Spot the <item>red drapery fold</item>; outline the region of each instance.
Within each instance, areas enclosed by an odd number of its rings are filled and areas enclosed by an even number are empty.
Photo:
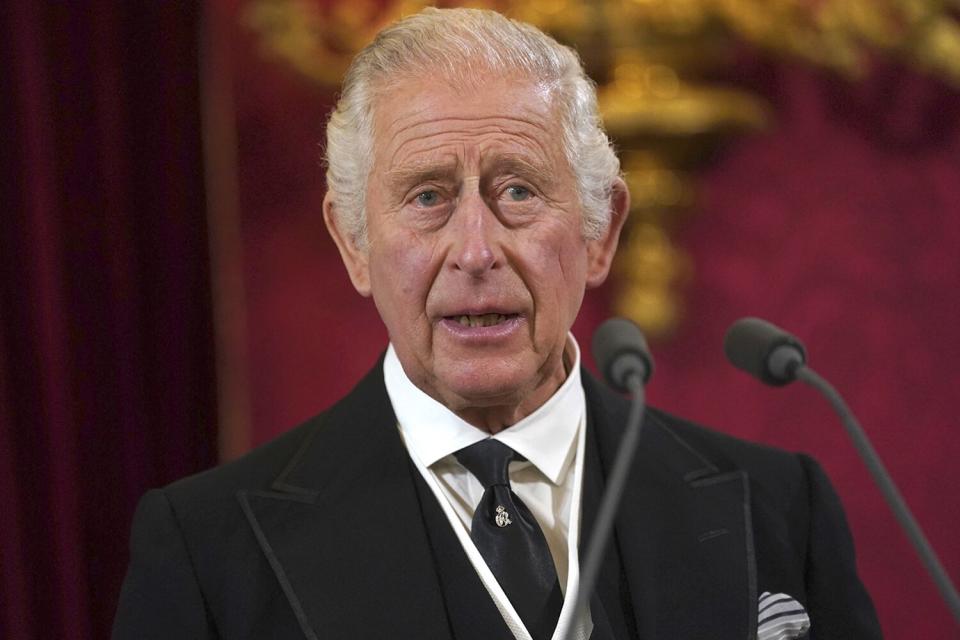
[[[0,13],[0,65],[3,138],[0,153],[4,174],[0,190],[0,514],[0,637],[12,640],[57,637],[82,639],[107,637],[127,556],[127,533],[135,502],[144,491],[216,462],[212,334],[199,123],[197,53],[198,8],[188,3],[38,3],[23,1],[8,2]]]

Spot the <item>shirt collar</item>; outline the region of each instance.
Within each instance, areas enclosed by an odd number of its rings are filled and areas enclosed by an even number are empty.
[[[572,460],[577,431],[582,421],[585,408],[585,399],[580,374],[580,349],[572,334],[568,334],[567,350],[565,359],[570,365],[566,380],[545,403],[524,419],[493,436],[526,458],[554,483],[558,483]],[[465,447],[492,436],[466,422],[414,385],[406,375],[391,343],[388,348],[384,362],[385,385],[407,446],[427,468],[445,457]]]

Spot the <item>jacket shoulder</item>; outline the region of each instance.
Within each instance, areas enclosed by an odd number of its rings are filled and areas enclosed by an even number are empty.
[[[191,507],[216,511],[218,505],[235,502],[236,493],[243,491],[268,491],[289,467],[296,464],[302,451],[306,450],[315,438],[327,438],[330,442],[349,437],[351,423],[374,398],[384,395],[381,366],[376,366],[343,398],[321,413],[267,442],[258,446],[239,458],[174,482],[161,489],[175,508]]]
[[[770,446],[752,442],[676,416],[647,404],[643,428],[645,434],[641,439],[639,447],[654,445],[677,452],[684,451],[687,458],[701,460],[703,468],[711,468],[717,473],[743,471],[748,474],[755,499],[766,503],[801,504],[806,500],[808,468],[806,463],[816,464],[806,456]],[[619,441],[626,423],[630,405],[629,399],[611,390],[586,371],[583,376],[589,409],[597,427],[607,432],[607,440]]]
[[[782,478],[785,474],[800,478],[803,472],[798,454],[774,447],[746,440],[671,414],[648,404],[645,411],[644,430],[658,430],[672,440],[719,471],[744,470],[762,477]],[[590,409],[598,424],[620,432],[625,427],[630,405],[629,399],[611,390],[588,372],[584,372],[583,379]]]
[[[762,478],[774,478],[793,477],[800,480],[804,474],[802,466],[802,455],[776,447],[747,440],[717,430],[673,415],[657,408],[650,407],[647,412],[647,418],[652,428],[659,428],[669,430],[706,458],[721,471],[743,469]]]
[[[236,459],[180,479],[161,489],[170,496],[180,498],[207,496],[221,496],[241,490],[268,489],[273,481],[280,475],[290,460],[316,430],[322,428],[327,412],[323,412],[309,419],[297,426],[265,443],[258,446]]]

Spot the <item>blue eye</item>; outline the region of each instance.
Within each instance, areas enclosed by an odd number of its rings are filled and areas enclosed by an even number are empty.
[[[425,207],[433,206],[439,203],[440,197],[436,191],[430,190],[421,193],[416,196],[415,199],[418,204]]]
[[[509,195],[510,199],[517,202],[526,200],[533,196],[530,190],[522,186],[516,185],[512,185],[506,189],[506,193]]]

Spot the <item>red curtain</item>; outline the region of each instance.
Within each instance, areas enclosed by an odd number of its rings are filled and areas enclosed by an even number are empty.
[[[127,534],[135,502],[144,491],[216,462],[212,334],[199,115],[197,56],[198,8],[192,3],[49,3],[15,0],[0,7],[0,273],[0,637],[7,640],[107,638],[127,557]]]

